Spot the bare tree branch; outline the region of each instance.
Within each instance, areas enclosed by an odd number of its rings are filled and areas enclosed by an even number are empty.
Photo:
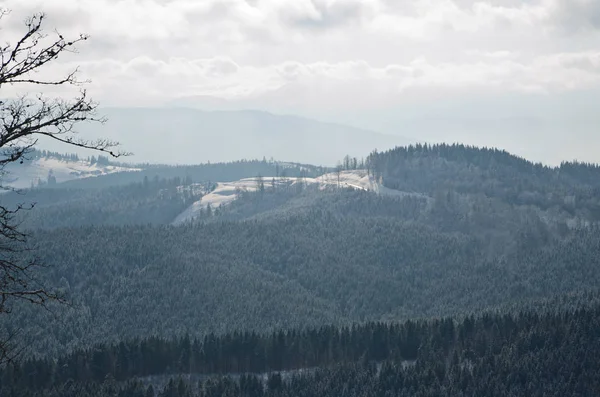
[[[22,161],[37,145],[39,137],[46,137],[71,146],[104,152],[113,157],[117,157],[130,154],[116,150],[118,143],[106,139],[88,140],[78,137],[75,127],[78,123],[85,122],[105,123],[105,119],[96,115],[97,104],[89,99],[85,90],[81,89],[78,95],[71,99],[49,98],[41,94],[34,95],[26,94],[9,100],[0,94],[0,178],[6,173],[5,166]],[[86,82],[77,79],[78,68],[61,77],[46,78],[36,75],[65,53],[75,53],[77,44],[87,40],[89,36],[81,35],[67,39],[57,32],[51,35],[44,33],[43,26],[45,15],[40,13],[32,16],[25,21],[25,32],[16,42],[0,45],[0,91],[7,86],[39,87],[56,86],[80,86]],[[36,269],[43,265],[33,258],[31,250],[27,245],[27,235],[22,231],[16,216],[20,211],[33,208],[33,206],[19,205],[14,209],[0,205],[0,315],[10,313],[16,302],[23,302],[47,308],[50,302],[67,302],[62,296],[45,288],[43,284],[34,277]],[[18,356],[11,342],[15,334],[0,336],[0,365]],[[8,11],[0,9],[0,23],[8,15]],[[0,180],[0,188],[7,189]]]

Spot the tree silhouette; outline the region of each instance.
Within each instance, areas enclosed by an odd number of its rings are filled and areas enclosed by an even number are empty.
[[[46,86],[80,86],[86,82],[77,79],[77,68],[63,76],[49,78],[39,77],[49,64],[53,63],[61,54],[77,52],[75,46],[89,37],[83,34],[69,40],[57,32],[52,37],[43,31],[44,13],[38,13],[25,20],[25,32],[18,41],[0,46],[0,110],[0,177],[6,174],[6,167],[10,164],[24,162],[42,137],[50,138],[68,145],[104,152],[114,157],[128,154],[115,150],[117,143],[104,139],[92,141],[79,138],[75,129],[78,123],[86,121],[103,123],[104,119],[96,115],[97,104],[89,99],[84,88],[72,99],[50,98],[42,94],[30,95],[31,90]],[[9,313],[17,300],[43,306],[52,300],[61,300],[60,296],[49,291],[35,279],[33,269],[40,264],[35,261],[23,261],[27,237],[20,229],[15,217],[18,212],[29,207],[22,205],[11,208],[0,205],[0,314]],[[0,363],[12,359],[9,337],[0,342]],[[9,99],[2,90],[10,86],[25,93]],[[0,9],[0,23],[10,15],[9,11]],[[0,188],[8,189],[0,180]]]

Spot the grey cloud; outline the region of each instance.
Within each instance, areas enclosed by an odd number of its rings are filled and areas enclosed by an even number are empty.
[[[82,26],[89,25],[90,15],[80,9],[71,7],[67,4],[57,1],[42,4],[41,2],[32,2],[26,3],[22,6],[16,7],[10,1],[6,7],[9,12],[2,24],[3,28],[10,30],[22,31],[25,27],[25,20],[36,14],[41,13],[45,13],[45,25],[59,28],[58,30],[62,33],[78,30]],[[5,8],[2,4],[0,0],[0,9]]]
[[[556,5],[551,17],[551,21],[557,24],[561,27],[569,31],[577,31],[583,29],[587,29],[591,28],[596,29],[600,29],[600,2],[596,0],[556,0]]]
[[[219,77],[217,76],[230,75],[235,73],[239,70],[239,66],[236,63],[229,59],[220,58],[216,58],[211,60],[207,65],[207,71],[208,75]]]
[[[492,6],[500,7],[513,8],[517,8],[521,7],[525,5],[533,5],[539,3],[540,0],[488,0],[484,2]],[[452,0],[455,4],[462,8],[471,8],[474,4],[483,2],[480,0]],[[389,1],[394,1],[392,0],[386,0]]]
[[[217,1],[212,1],[207,3],[207,6],[203,7],[199,6],[186,10],[184,17],[191,23],[208,23],[213,24],[223,22],[223,21],[235,19],[235,9],[238,4],[236,1],[230,0],[219,0]]]
[[[304,71],[304,66],[297,62],[287,62],[279,67],[278,66],[277,71],[285,80],[289,81],[293,81],[298,79],[302,75]]]
[[[414,70],[408,67],[404,67],[399,65],[390,65],[385,68],[385,74],[393,78],[401,78],[409,76],[415,72]]]
[[[256,43],[256,42],[271,45],[281,44],[285,42],[285,37],[278,36],[269,26],[250,26],[246,25],[241,27],[241,30],[248,41]]]
[[[375,96],[386,90],[415,87],[419,90],[449,86],[456,87],[492,86],[497,89],[512,90],[597,86],[598,58],[588,58],[589,50],[596,50],[600,33],[589,29],[600,26],[600,0],[456,0],[450,1],[420,0],[163,0],[128,1],[114,0],[5,0],[16,12],[9,20],[22,29],[22,20],[26,13],[42,5],[53,19],[50,28],[82,30],[92,35],[92,40],[82,44],[74,62],[82,64],[82,71],[86,72],[86,61],[111,62],[124,65],[137,57],[160,61],[160,80],[169,82],[159,93],[166,96],[176,95],[183,88],[194,94],[227,95],[242,94],[269,84],[273,86],[293,82],[310,94],[333,84],[327,104],[346,100],[343,84],[356,84],[356,93],[373,91]],[[106,89],[106,96],[147,96],[127,87],[139,81],[141,87],[149,86],[152,78],[142,73],[130,75],[115,68],[103,75],[102,68],[89,68],[91,78],[105,86],[109,83],[122,90],[116,93]],[[581,58],[547,58],[562,53],[581,53]],[[576,40],[563,32],[566,26],[579,30]],[[185,64],[195,59],[218,59],[208,64]],[[419,58],[428,59],[426,63],[413,62]],[[350,60],[365,60],[352,65]],[[10,30],[3,20],[2,27]],[[298,64],[285,62],[295,60]]]
[[[234,4],[229,1],[216,1],[218,2],[213,2],[206,12],[205,11],[204,16],[210,18],[221,19],[230,18],[232,15],[232,8]]]
[[[418,12],[417,7],[417,2],[410,0],[380,0],[382,5],[384,5],[386,13],[391,13],[401,15],[406,17],[417,16]]]
[[[89,14],[78,9],[73,9],[66,7],[61,7],[55,6],[52,8],[49,7],[44,10],[47,16],[47,26],[51,26],[60,27],[59,31],[63,32],[67,30],[72,31],[76,31],[80,33],[84,33],[80,29],[90,24],[92,16]]]
[[[600,74],[600,53],[585,53],[581,54],[562,54],[557,57],[558,61],[560,65],[566,68],[570,68],[596,74]]]
[[[363,17],[368,16],[369,10],[368,6],[364,3],[357,0],[326,2],[318,0],[310,0],[318,15],[311,15],[307,14],[301,15],[290,15],[285,19],[294,26],[303,28],[322,29],[332,28],[349,24],[360,22]]]

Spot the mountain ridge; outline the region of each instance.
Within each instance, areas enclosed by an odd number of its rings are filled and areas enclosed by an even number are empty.
[[[320,121],[299,116],[283,115],[256,110],[208,111],[185,107],[142,107],[136,108],[108,107],[100,109],[98,113],[108,118],[105,125],[86,124],[81,126],[81,132],[93,137],[105,136],[119,141],[124,149],[135,148],[132,159],[137,162],[148,162],[178,164],[229,161],[245,158],[279,158],[294,162],[332,166],[346,154],[359,158],[366,157],[373,147],[383,150],[410,143],[409,139],[345,125]]]

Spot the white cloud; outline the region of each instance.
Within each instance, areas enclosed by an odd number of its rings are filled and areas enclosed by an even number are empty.
[[[405,63],[374,66],[365,60],[353,60],[341,62],[309,62],[289,61],[264,65],[240,64],[227,57],[200,58],[196,59],[173,57],[165,60],[142,56],[123,61],[112,59],[101,59],[54,66],[45,72],[49,75],[63,74],[79,65],[82,72],[82,78],[92,78],[88,88],[98,100],[111,102],[160,101],[182,96],[209,95],[233,99],[259,96],[287,85],[293,85],[296,93],[308,98],[311,90],[319,93],[312,101],[313,106],[339,107],[338,103],[347,103],[349,91],[354,95],[353,100],[370,97],[382,104],[419,89],[467,90],[485,89],[500,92],[556,92],[600,87],[600,50],[573,53],[558,53],[531,58],[508,52],[474,53],[467,60],[459,62],[437,62],[421,56]],[[280,98],[284,103],[287,98]],[[294,101],[299,98],[288,98]]]
[[[600,2],[595,0],[203,0],[5,0],[1,3],[14,12],[1,22],[3,40],[16,37],[25,16],[40,9],[48,13],[48,30],[55,27],[65,34],[89,33],[92,39],[80,48],[81,53],[65,57],[47,70],[49,74],[62,73],[80,64],[83,76],[93,80],[88,89],[93,97],[105,103],[154,103],[184,96],[207,95],[242,101],[259,106],[273,104],[286,105],[288,109],[364,109],[412,102],[426,104],[425,98],[506,94],[525,95],[532,92],[550,94],[600,90]],[[15,87],[2,87],[3,96]]]

